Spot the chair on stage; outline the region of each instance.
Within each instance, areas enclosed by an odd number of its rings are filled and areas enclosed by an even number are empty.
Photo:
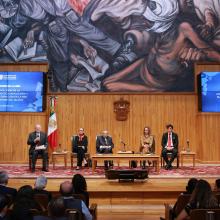
[[[31,170],[32,164],[32,155],[33,154],[29,153],[29,170]],[[38,159],[42,159],[43,161],[43,157],[42,154],[38,154],[37,159],[38,161]],[[48,170],[49,162],[49,156],[47,159],[47,168]]]
[[[176,160],[176,167],[179,168],[179,154],[178,152],[177,156],[174,161]],[[163,157],[162,156],[161,154],[161,167],[164,167],[165,166],[165,162]],[[173,154],[168,152],[167,154],[168,158],[168,161],[171,157],[172,155]]]
[[[73,169],[73,168],[74,159],[77,164],[77,153],[71,152],[70,155],[71,165],[71,169]],[[90,154],[89,153],[85,153],[85,158],[89,166],[90,157]],[[71,144],[73,142],[77,135],[73,135],[71,138]]]

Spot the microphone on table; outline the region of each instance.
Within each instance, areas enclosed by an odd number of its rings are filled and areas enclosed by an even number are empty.
[[[123,144],[123,150],[121,151],[125,152],[126,150],[125,149],[126,143],[122,140],[121,139],[120,143]]]

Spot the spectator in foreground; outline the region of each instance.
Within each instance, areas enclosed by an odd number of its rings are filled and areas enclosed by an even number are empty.
[[[0,194],[5,195],[9,195],[13,198],[11,199],[15,199],[17,192],[17,190],[13,188],[7,186],[9,178],[8,173],[5,171],[0,171]]]
[[[193,178],[189,179],[189,180],[186,187],[186,191],[183,192],[179,195],[191,195],[193,191],[194,190],[196,185],[198,181],[196,178]],[[178,213],[178,211],[176,207],[177,207],[178,199],[174,206],[171,212],[172,212],[172,219],[174,219],[181,213]]]
[[[211,188],[210,184],[206,181],[201,179],[202,180],[199,180],[192,194],[189,202],[181,212],[176,219],[179,220],[183,220],[190,216],[190,212],[194,209],[216,208],[218,208],[218,205],[217,200],[212,191]]]
[[[9,219],[7,217],[8,204],[8,201],[5,195],[0,194],[0,220],[5,220]]]
[[[72,194],[73,192],[73,186],[71,182],[70,181],[66,181],[62,183],[61,182],[60,189],[60,194],[63,196],[64,200],[65,208],[68,209],[76,209],[80,211],[83,215],[85,220],[92,220],[92,216],[89,211],[87,207],[83,201],[78,199],[75,199]]]
[[[45,190],[45,189],[47,185],[47,178],[43,175],[39,175],[41,176],[38,176],[35,182],[34,189],[34,194],[42,194],[47,195],[48,199],[48,201],[50,201],[52,197],[52,195],[49,191]]]
[[[29,185],[25,185],[19,188],[14,204],[12,211],[11,220],[32,220],[32,214],[30,210],[33,209],[35,209],[39,211],[43,211],[42,210],[40,206],[34,199],[34,195],[32,187]]]
[[[68,219],[65,215],[65,211],[66,209],[64,203],[64,199],[61,197],[57,197],[59,198],[52,199],[49,204],[48,207],[48,213],[49,217],[41,216],[34,216],[33,220],[68,220]]]
[[[220,192],[220,179],[216,179],[215,184],[214,190],[217,192]]]
[[[73,193],[78,194],[82,194],[85,198],[85,202],[87,207],[89,207],[89,193],[87,191],[87,184],[85,178],[80,174],[75,174],[72,179],[73,191]]]

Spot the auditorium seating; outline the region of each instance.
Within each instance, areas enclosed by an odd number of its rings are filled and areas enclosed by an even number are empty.
[[[218,220],[220,219],[220,209],[194,209],[196,210],[192,210],[192,212],[190,214],[190,220]]]
[[[83,216],[81,212],[79,210],[75,209],[66,209],[66,215],[67,215],[69,220],[83,220]]]
[[[172,215],[173,211],[175,211],[176,216],[178,216],[183,209],[189,201],[191,195],[189,194],[180,194],[178,197],[175,208],[175,210],[174,210],[173,209],[170,205],[166,203],[165,206],[165,219],[168,220],[172,220]]]

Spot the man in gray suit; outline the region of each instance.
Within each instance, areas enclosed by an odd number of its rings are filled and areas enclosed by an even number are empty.
[[[97,153],[106,154],[113,153],[112,149],[114,148],[114,144],[112,140],[112,136],[111,138],[108,134],[108,131],[107,130],[103,130],[102,134],[101,136],[97,136],[96,143],[96,149]],[[111,167],[113,167],[113,161],[111,161],[105,160],[104,163],[105,169],[107,169]]]
[[[29,154],[30,155],[32,155],[32,164],[31,168],[32,172],[35,172],[35,167],[37,158],[39,154],[41,154],[43,159],[43,166],[42,171],[48,172],[47,168],[48,166],[47,161],[48,163],[48,154],[47,149],[48,145],[47,138],[47,134],[41,131],[41,125],[37,124],[35,126],[35,131],[29,134],[28,141],[27,139],[27,144],[30,145]]]

